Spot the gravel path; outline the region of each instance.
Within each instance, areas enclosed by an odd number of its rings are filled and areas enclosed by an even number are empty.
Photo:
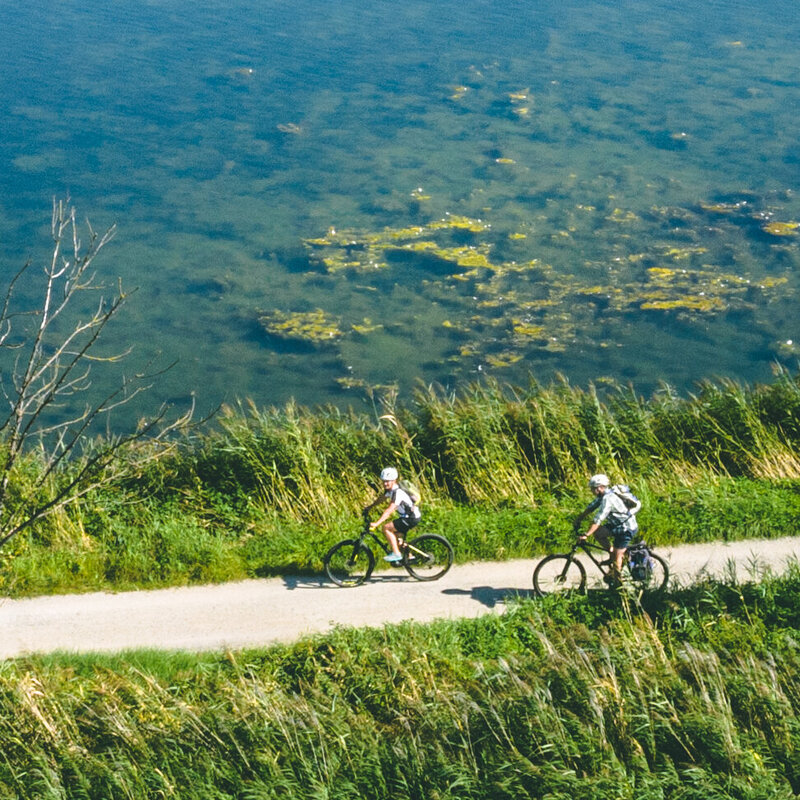
[[[325,631],[335,626],[375,626],[411,619],[427,622],[436,618],[472,617],[503,610],[506,598],[531,595],[531,577],[535,558],[502,562],[458,564],[438,582],[422,583],[411,579],[403,570],[381,571],[369,583],[354,589],[340,589],[322,578],[290,577],[246,581],[228,584],[134,592],[52,596],[18,600],[0,599],[0,657],[7,658],[36,652],[69,651],[77,652],[112,651],[141,648],[207,651],[289,642],[307,634]],[[673,582],[687,583],[704,574],[721,576],[734,569],[741,580],[758,576],[766,570],[782,571],[790,561],[800,559],[800,536],[775,540],[687,545],[657,550],[669,561]]]

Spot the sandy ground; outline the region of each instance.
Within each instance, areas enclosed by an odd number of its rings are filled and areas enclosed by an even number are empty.
[[[357,588],[341,589],[322,578],[286,577],[225,584],[151,591],[53,596],[18,600],[0,599],[0,658],[57,650],[77,652],[112,651],[141,648],[199,651],[231,649],[291,641],[308,634],[326,631],[335,626],[375,626],[407,620],[427,621],[439,618],[475,617],[487,613],[502,613],[509,598],[532,595],[531,574],[537,559],[456,565],[439,581],[424,584],[413,579],[403,570],[380,571],[369,583]],[[781,572],[790,561],[800,559],[800,536],[775,540],[689,545],[657,550],[669,562],[673,583],[685,584],[703,575],[723,576],[733,570],[741,580],[759,576],[766,570]]]

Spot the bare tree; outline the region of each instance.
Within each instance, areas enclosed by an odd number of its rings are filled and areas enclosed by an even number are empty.
[[[99,398],[93,396],[92,369],[98,362],[115,363],[124,359],[128,351],[102,357],[94,349],[105,328],[128,298],[120,283],[112,291],[97,281],[94,260],[115,235],[115,226],[98,235],[87,221],[87,243],[82,243],[75,210],[69,201],[54,201],[52,217],[52,256],[40,272],[28,261],[9,282],[0,308],[0,399],[6,410],[0,414],[0,547],[23,530],[96,488],[118,479],[122,473],[162,454],[165,447],[173,446],[169,434],[189,423],[194,408],[170,422],[164,404],[131,433],[97,435],[98,423],[107,419],[110,413],[150,387],[158,372],[146,372],[120,378],[115,389]],[[84,299],[94,297],[86,312]],[[73,318],[83,310],[84,318]],[[21,467],[32,461],[31,469]]]

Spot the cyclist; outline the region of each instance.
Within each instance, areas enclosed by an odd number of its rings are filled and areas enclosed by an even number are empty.
[[[375,501],[363,510],[367,512],[383,500],[389,500],[388,506],[378,519],[370,524],[372,530],[385,523],[383,528],[385,536],[391,547],[392,553],[384,557],[385,562],[397,563],[403,560],[398,545],[398,534],[401,538],[418,523],[421,517],[421,512],[411,496],[398,483],[399,476],[397,469],[388,466],[381,471],[380,476],[384,489],[384,493],[378,497]],[[388,518],[396,511],[398,515],[392,521]]]
[[[589,504],[577,520],[576,527],[588,513],[596,512],[592,523],[585,533],[579,536],[581,542],[594,534],[599,544],[610,551],[612,572],[605,578],[608,583],[619,584],[625,554],[630,542],[638,532],[638,524],[635,516],[641,507],[640,503],[630,509],[612,488],[609,478],[604,474],[596,474],[591,477],[588,483],[589,487],[595,495],[595,499]]]

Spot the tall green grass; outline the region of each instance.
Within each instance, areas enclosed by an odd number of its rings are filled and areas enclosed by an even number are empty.
[[[756,585],[704,584],[669,596],[646,609],[606,595],[517,602],[503,615],[424,626],[410,623],[379,630],[340,630],[286,647],[195,657],[185,654],[131,653],[125,656],[58,656],[10,661],[0,665],[0,796],[19,798],[311,798],[600,798],[792,798],[800,792],[800,654],[800,573]]]
[[[281,409],[258,409],[250,403],[225,409],[214,422],[148,466],[37,526],[26,539],[15,542],[0,578],[7,592],[22,593],[224,580],[296,570],[319,571],[323,552],[337,539],[358,529],[358,510],[377,495],[379,470],[390,463],[421,486],[426,527],[446,534],[456,545],[458,559],[524,557],[567,543],[571,521],[588,500],[585,478],[598,470],[631,484],[646,503],[639,522],[654,543],[778,536],[796,531],[800,510],[800,378],[781,372],[770,385],[750,387],[727,381],[703,384],[695,394],[682,397],[665,386],[648,400],[619,386],[576,388],[563,380],[548,386],[509,387],[490,381],[451,394],[435,387],[421,387],[406,405],[389,395],[365,413],[328,407],[310,409],[291,404]],[[25,469],[36,469],[33,456]],[[27,480],[23,471],[14,480]]]
[[[383,464],[391,463],[420,480],[430,497],[469,503],[537,505],[544,494],[582,494],[588,474],[602,470],[621,480],[665,490],[723,477],[795,481],[800,475],[800,381],[782,372],[771,385],[751,388],[728,381],[704,384],[696,394],[681,399],[666,386],[647,401],[624,387],[579,389],[563,381],[545,388],[533,382],[526,390],[489,381],[453,395],[432,387],[418,390],[410,406],[401,409],[393,399],[372,415],[345,413],[329,408],[310,410],[291,405],[283,410],[227,410],[217,431],[205,438],[185,465],[202,486],[255,492],[263,503],[297,518],[325,518],[334,510],[353,510]]]

